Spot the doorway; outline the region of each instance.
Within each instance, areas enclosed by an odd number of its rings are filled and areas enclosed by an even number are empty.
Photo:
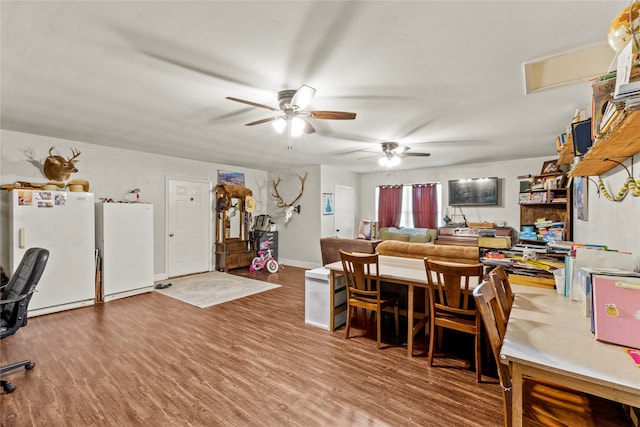
[[[335,202],[334,206],[335,214],[334,219],[336,236],[344,238],[354,238],[354,227],[355,216],[354,189],[350,187],[335,185]]]
[[[167,277],[173,277],[202,272],[210,271],[211,223],[211,184],[207,181],[177,179],[167,178],[168,201],[167,224]]]

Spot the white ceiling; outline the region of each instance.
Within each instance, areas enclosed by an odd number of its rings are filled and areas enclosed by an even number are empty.
[[[379,150],[379,141],[394,141],[410,146],[413,152],[431,152],[431,157],[405,158],[400,168],[417,168],[555,155],[555,136],[568,124],[576,108],[590,107],[590,84],[581,82],[524,95],[523,62],[606,42],[607,27],[628,1],[473,1],[467,2],[437,1],[330,1],[74,2],[1,2],[1,128],[10,130],[219,163],[265,169],[289,168],[305,164],[324,164],[359,172],[382,170],[370,151]],[[248,127],[243,124],[270,116],[270,111],[226,100],[228,95],[276,107],[278,90],[299,88],[303,83],[318,89],[309,109],[357,112],[355,121],[311,120],[318,133],[297,137],[288,151],[285,135],[277,134],[269,123]]]

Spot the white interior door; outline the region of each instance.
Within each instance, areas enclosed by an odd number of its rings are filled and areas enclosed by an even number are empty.
[[[201,272],[209,271],[210,260],[211,234],[210,230],[211,218],[211,196],[209,182],[172,179],[168,179],[168,210],[167,233],[168,238],[167,251],[168,255],[167,266],[167,275],[172,277]]]
[[[334,214],[335,218],[336,236],[344,238],[354,238],[354,222],[355,212],[354,189],[350,187],[336,185],[335,190]]]

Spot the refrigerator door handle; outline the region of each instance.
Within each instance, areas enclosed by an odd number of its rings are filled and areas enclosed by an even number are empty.
[[[19,247],[20,249],[24,249],[25,247],[25,230],[24,228],[20,228],[19,231]]]

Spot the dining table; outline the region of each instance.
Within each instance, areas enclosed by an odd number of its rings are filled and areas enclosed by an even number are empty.
[[[379,275],[381,282],[393,283],[407,287],[407,355],[412,358],[414,338],[419,331],[424,327],[428,328],[428,312],[429,308],[427,298],[429,285],[427,279],[426,270],[423,258],[415,258],[378,255]],[[330,331],[334,331],[334,301],[337,278],[344,273],[342,262],[338,261],[323,266],[331,271],[329,287],[330,297]],[[425,299],[424,312],[416,312],[415,293],[416,288],[425,288]],[[470,284],[471,291],[478,283],[477,279]]]
[[[513,284],[515,296],[500,354],[500,362],[512,365],[512,426],[517,427],[522,425],[523,378],[530,377],[543,380],[635,407],[640,407],[640,367],[634,361],[625,347],[596,340],[591,330],[590,318],[586,316],[580,302],[570,300],[554,290]]]

